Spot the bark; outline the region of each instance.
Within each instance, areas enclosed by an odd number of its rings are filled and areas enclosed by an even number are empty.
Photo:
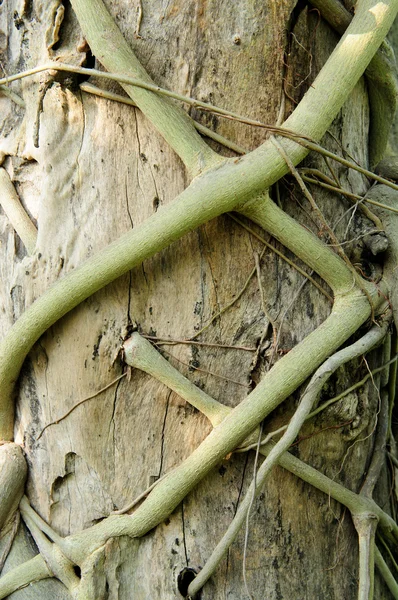
[[[202,226],[86,300],[47,331],[32,349],[20,375],[17,397],[16,442],[23,445],[29,467],[27,491],[32,506],[62,536],[79,532],[129,503],[159,477],[181,463],[211,431],[207,419],[164,386],[138,369],[86,402],[59,423],[41,431],[79,401],[101,389],[124,372],[118,349],[130,329],[161,338],[190,339],[241,291],[264,245],[227,214]],[[135,227],[184,190],[188,182],[182,163],[138,109],[87,94],[79,89],[79,76],[43,73],[12,86],[25,100],[25,110],[1,95],[1,157],[24,206],[39,229],[36,250],[30,257],[5,216],[1,214],[1,330],[4,334],[23,311],[52,284],[116,238]],[[287,101],[283,116],[287,118],[330,54],[340,37],[308,6],[288,0],[231,3],[208,0],[172,3],[118,0],[107,5],[137,56],[156,84],[271,124],[277,121],[284,89]],[[247,584],[254,598],[356,598],[358,569],[357,536],[350,518],[339,504],[277,466],[252,509],[246,560]],[[260,380],[275,358],[271,349],[274,334],[279,333],[279,353],[286,353],[327,318],[331,303],[308,281],[299,293],[304,278],[267,248],[261,262],[261,278],[252,277],[242,296],[198,337],[202,343],[258,348],[258,352],[222,347],[186,345],[163,346],[166,358],[194,383],[226,406],[235,407]],[[253,453],[228,456],[181,504],[166,521],[141,539],[122,537],[110,540],[94,566],[97,598],[180,598],[176,579],[185,567],[200,569],[227,528],[253,476]],[[372,453],[380,384],[377,378],[306,424],[293,454],[354,491],[360,490]],[[78,65],[94,63],[69,4],[51,0],[29,4],[10,0],[0,13],[2,66],[10,74],[53,59]],[[363,165],[367,165],[370,112],[365,78],[361,79],[322,143],[333,151],[348,153]],[[346,249],[351,259],[374,278],[380,271],[380,261],[371,256],[365,235],[375,226],[358,211],[350,221],[348,200],[313,189],[316,200],[340,239],[362,237]],[[203,590],[202,599],[245,598],[242,574],[244,536],[243,531]],[[266,138],[266,131],[191,109],[190,115],[251,151]],[[285,211],[322,238],[322,227],[290,176],[279,184],[280,201]],[[323,400],[332,397],[367,373],[365,362],[359,360],[340,370],[323,391]],[[55,579],[35,584],[42,587],[15,593],[12,598],[69,596]],[[335,164],[340,181],[356,194],[366,193],[370,183],[361,175]],[[287,423],[297,403],[297,394],[276,410],[264,425],[267,432]],[[378,493],[388,511],[388,474],[384,468]],[[389,598],[389,592],[376,573],[376,598]],[[28,555],[14,551],[6,562],[5,572]],[[380,349],[368,358],[369,367],[379,367],[385,357]],[[310,156],[305,166],[323,168],[322,158]],[[212,148],[229,157],[234,153],[210,141]],[[121,93],[118,86],[97,81],[99,86]],[[266,234],[262,233],[276,247],[287,252]],[[22,528],[17,536],[24,545]]]

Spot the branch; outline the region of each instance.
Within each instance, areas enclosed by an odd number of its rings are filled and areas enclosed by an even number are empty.
[[[394,599],[398,600],[398,584],[393,576],[382,555],[376,545],[374,552],[375,559],[375,563],[380,572]]]
[[[320,364],[333,352],[359,327],[363,314],[369,315],[369,306],[365,297],[354,294],[353,303],[345,298],[341,301],[337,300],[332,313],[322,325],[277,362],[260,383],[210,434],[190,456],[175,470],[155,487],[147,499],[131,517],[119,516],[110,517],[100,523],[59,543],[64,554],[78,564],[110,538],[115,536],[126,535],[133,537],[141,536],[161,522],[171,513],[191,489],[229,453],[239,446],[242,442],[273,409],[296,389],[310,375],[314,368]],[[358,496],[354,493],[355,502],[358,509]]]
[[[278,463],[284,468],[321,490],[346,506],[355,514],[366,512],[377,516],[384,531],[389,539],[398,540],[397,526],[390,517],[383,512],[372,500],[361,497],[345,488],[289,454],[285,453],[278,458]],[[318,374],[314,377],[308,389],[309,395],[316,393],[317,386],[321,386],[324,378],[337,368],[341,361],[345,361],[356,355],[363,353],[379,341],[384,331],[379,328],[375,327],[360,340],[351,346],[341,351],[329,359]],[[82,556],[87,548],[85,541],[86,534],[92,544],[94,543],[93,528],[64,540],[58,536],[37,516],[40,528],[67,553],[70,549],[71,540],[75,547],[74,554],[77,559],[77,551],[84,563]],[[164,363],[155,361],[150,368],[153,374],[161,380],[169,380],[172,387],[179,387],[180,392],[189,402],[191,387],[180,387],[181,376],[173,367],[164,369]],[[111,522],[114,535],[132,534],[131,526],[136,518],[138,511],[130,518],[125,518],[121,521],[106,519],[102,524],[95,527],[98,532],[102,525],[105,530]],[[226,408],[212,399],[211,410],[214,414],[214,406],[218,404],[220,410],[223,414]],[[145,359],[150,360],[153,353],[147,354],[144,345],[144,357],[140,362],[145,365]],[[272,445],[261,450],[266,456]],[[163,481],[170,480],[170,475],[165,475]],[[158,481],[157,487],[161,486],[162,482]],[[146,528],[149,523],[144,519]],[[179,471],[179,466],[172,472]],[[133,335],[137,339],[138,334]],[[182,478],[180,485],[184,483]],[[158,506],[158,510],[162,507]]]
[[[130,366],[141,370],[156,378],[183,398],[189,397],[190,404],[205,415],[210,421],[213,427],[219,425],[224,418],[230,412],[230,408],[220,404],[199,388],[193,384],[178,371],[143,337],[136,331],[123,343],[124,357],[125,362]]]
[[[361,490],[361,495],[371,498],[376,484],[380,476],[381,471],[385,462],[386,447],[388,430],[388,420],[389,400],[387,392],[384,388],[381,392],[379,400],[380,404],[372,458],[368,468],[366,478]]]
[[[388,139],[388,135],[392,125],[397,106],[398,87],[394,53],[388,42],[384,41],[381,47],[369,64],[365,72],[367,79],[369,99],[371,109],[369,151],[371,165],[377,165],[384,154]],[[321,15],[338,33],[343,34],[353,17],[339,0],[310,0],[310,3],[320,11]]]
[[[357,357],[367,352],[382,341],[387,331],[388,323],[384,323],[383,327],[374,327],[358,341],[330,357],[317,371],[311,380],[289,425],[285,434],[272,449],[258,471],[256,481],[252,483],[231,524],[223,538],[217,546],[209,560],[190,586],[189,595],[194,597],[211,575],[234,540],[246,518],[253,496],[254,487],[256,484],[256,496],[260,491],[267,477],[282,455],[293,442],[318,397],[321,390],[327,380],[340,366]],[[203,412],[209,419],[214,420],[214,411],[221,418],[230,410],[206,395],[206,402],[197,404],[196,390],[204,394],[172,367],[152,348],[147,350],[147,344],[139,334],[135,333],[124,345],[126,359],[127,363],[152,375],[178,393],[191,404]],[[182,379],[186,382],[185,386],[181,385]]]
[[[63,583],[72,595],[74,591],[78,588],[80,581],[79,577],[74,573],[73,565],[63,554],[56,543],[50,542],[48,538],[43,532],[37,518],[38,516],[31,507],[26,497],[21,500],[20,506],[21,514],[39,550],[40,555],[47,565],[49,572]],[[45,523],[47,534],[50,529]]]
[[[222,160],[206,143],[195,130],[192,119],[179,107],[171,101],[151,92],[126,84],[122,84],[123,88],[181,158],[193,177],[197,175],[207,167],[213,166]],[[138,60],[109,13],[102,0],[72,0],[71,4],[75,12],[84,35],[94,55],[104,66],[109,71],[115,71],[129,75],[149,84],[154,83]]]
[[[97,77],[115,81],[121,84],[123,83],[169,97],[224,118],[250,125],[263,128],[275,135],[283,136],[308,149],[321,154],[325,159],[330,158],[344,165],[361,173],[371,179],[387,185],[393,189],[398,190],[398,186],[387,179],[368,170],[353,162],[343,158],[325,149],[304,133],[299,133],[287,128],[263,123],[218,107],[209,103],[194,99],[143,81],[139,79],[118,73],[111,73],[80,67],[72,65],[55,62],[46,64],[0,79],[0,84],[26,77],[45,71],[62,71]],[[211,136],[214,140],[218,136],[219,142],[232,148],[239,154],[246,154],[245,149],[231,142],[226,142],[225,138],[213,132]],[[112,95],[113,99],[119,99],[118,95]],[[199,130],[194,121],[191,122]],[[98,95],[105,96],[104,92]],[[106,95],[111,96],[109,91]],[[308,154],[304,153],[303,158]],[[214,162],[224,162],[218,160]]]
[[[27,473],[27,466],[23,452],[20,446],[14,443],[5,443],[0,441],[0,530],[4,528],[13,517],[23,494]]]
[[[374,560],[375,536],[377,525],[377,518],[375,514],[365,512],[353,516],[353,523],[358,534],[359,548],[359,579],[358,600],[373,600],[374,584]]]
[[[386,367],[397,363],[398,357],[398,353],[392,358],[381,366],[369,372],[360,380],[336,396],[331,398],[320,405],[314,410],[309,413],[307,420],[311,419],[331,405],[337,402],[352,392],[365,384],[367,380],[386,368]],[[265,444],[278,434],[283,433],[286,429],[288,425],[284,425],[275,430],[268,433],[262,443]],[[245,448],[243,449],[246,450],[253,449],[253,446]]]
[[[353,516],[353,522],[358,535],[359,547],[359,591],[358,600],[373,600],[374,594],[374,561],[375,539],[377,521],[374,514],[365,513]],[[382,388],[380,398],[380,408],[377,423],[372,459],[363,485],[360,494],[365,497],[372,498],[374,488],[379,478],[381,470],[384,464],[388,426],[388,395],[386,390]],[[388,383],[388,377],[386,381],[381,381],[381,387],[385,387]]]
[[[307,279],[331,302],[333,302],[333,299],[323,287],[313,278],[311,274],[306,272],[305,270],[298,266],[295,262],[291,260],[274,246],[265,240],[263,236],[259,235],[254,229],[245,224],[242,220],[232,213],[228,215],[243,228],[260,241],[268,248],[283,260],[289,264],[293,268]],[[199,334],[197,333],[195,337]]]
[[[70,415],[73,411],[86,402],[96,397],[108,389],[128,374],[124,373],[114,379],[109,383],[90,395],[82,399],[75,404],[67,411],[61,416],[45,425],[37,436],[36,441],[40,439],[46,430],[51,426],[58,424]]]
[[[0,396],[0,437],[11,437],[13,428],[13,408],[12,397],[14,385],[25,357],[33,345],[48,328],[69,311],[95,292],[191,230],[224,212],[228,212],[234,208],[238,198],[242,201],[256,190],[257,181],[252,182],[245,177],[246,168],[244,164],[231,161],[214,172],[209,171],[193,181],[190,186],[171,203],[153,215],[142,225],[124,235],[57,282],[23,313],[0,345],[0,378],[2,385]],[[348,290],[352,288],[352,275],[343,262],[318,239],[275,206],[268,198],[261,203],[267,202],[267,216],[271,233],[320,274],[333,289]],[[240,178],[240,192],[232,192]],[[269,144],[271,152],[273,146]]]
[[[58,282],[23,314],[0,346],[0,379],[3,383],[0,400],[0,437],[12,439],[13,431],[13,395],[14,385],[25,357],[42,333],[61,317],[93,293],[168,245],[189,231],[224,212],[229,212],[240,203],[245,203],[260,191],[271,185],[286,173],[287,166],[269,141],[241,159],[232,159],[194,179],[191,185],[174,202],[152,216],[143,226],[128,233]],[[359,3],[355,18],[312,86],[284,126],[319,140],[329,125],[365,68],[384,37],[396,14],[398,8],[392,3],[378,3],[375,7],[370,0]],[[307,150],[290,140],[283,139],[283,146],[293,163],[297,164],[306,155]]]
[[[21,239],[29,254],[33,253],[36,245],[37,235],[37,230],[26,212],[19,199],[13,184],[6,170],[0,167],[0,203],[12,226]]]
[[[102,89],[88,82],[82,82],[79,87],[82,91],[106,99],[122,103],[130,106],[137,107],[136,103],[131,98]],[[247,150],[230,140],[212,130],[193,119],[193,124],[196,130],[203,135],[232,150],[239,154],[246,154]]]
[[[321,277],[328,284],[335,294],[344,294],[353,288],[354,278],[351,269],[339,258],[320,240],[314,235],[306,236],[304,228],[297,229],[297,222],[270,200],[269,194],[263,194],[262,197],[257,197],[242,205],[237,209],[240,213],[259,225],[295,254]],[[311,239],[311,246],[306,245]]]
[[[53,577],[52,573],[47,566],[42,556],[39,553],[38,555],[14,568],[0,578],[0,598],[6,598],[15,591],[25,587],[37,581],[48,578]]]

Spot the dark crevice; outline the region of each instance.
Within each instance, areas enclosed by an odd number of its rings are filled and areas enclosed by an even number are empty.
[[[85,60],[83,64],[84,68],[93,69],[95,68],[96,64],[96,59],[94,55],[92,53],[90,49],[87,49],[85,52],[86,56]],[[76,81],[77,85],[79,85],[84,82],[90,79],[91,75],[76,74]]]
[[[247,468],[249,456],[249,453],[246,453],[245,462],[243,469],[242,475],[240,488],[238,494],[238,496],[234,513],[235,518],[236,514],[238,508],[242,493],[244,484],[245,476]]]
[[[166,402],[166,406],[165,411],[162,428],[161,439],[161,452],[160,461],[159,472],[158,477],[160,477],[162,472],[163,467],[164,455],[164,438],[166,423],[168,413],[171,394],[173,392],[169,391]]]
[[[81,576],[81,570],[79,566],[74,564],[73,569],[76,575],[80,578]]]
[[[187,550],[186,541],[185,526],[184,507],[184,499],[181,504],[181,513],[182,523],[183,541],[184,551],[187,568],[189,565],[189,560]]]
[[[133,325],[133,321],[132,323],[130,308],[131,304],[131,295],[132,279],[132,275],[130,270],[129,272],[129,276],[128,295],[128,300],[127,305],[128,303],[127,310],[127,327],[128,331]]]
[[[127,325],[129,328],[132,324],[130,309],[131,303],[131,296],[132,276],[131,271],[129,271],[128,297],[127,318]],[[133,230],[134,225],[129,205],[128,192],[128,188],[127,177],[125,183],[125,190],[126,208],[129,220],[130,220],[131,227]]]
[[[128,196],[128,188],[127,179],[126,177],[125,184],[125,190],[126,206],[127,212],[130,222],[132,229],[134,228],[134,225],[132,217],[130,210]]]
[[[116,388],[114,394],[113,400],[112,415],[111,414],[109,429],[112,423],[113,423],[113,449],[115,446],[115,425],[114,418],[115,416],[117,399],[119,388],[123,380],[119,380],[117,383]]]
[[[179,593],[185,598],[189,597],[188,596],[188,590],[189,586],[196,576],[198,572],[197,570],[189,567],[185,567],[179,572],[177,580],[177,585]],[[201,591],[195,596],[198,600],[201,596]]]
[[[203,242],[200,228],[196,229],[196,233],[200,258],[200,285],[201,305],[200,318],[199,324],[194,326],[198,330],[203,327],[203,316],[205,305],[206,298],[205,281],[206,274],[204,264],[205,259],[204,254]]]
[[[141,269],[146,285],[148,286],[148,281],[144,266],[144,265],[142,262]]]
[[[298,0],[295,5],[290,15],[290,18],[287,26],[287,30],[288,34],[292,31],[293,31],[296,26],[300,16],[303,11],[304,10],[308,8],[308,2],[305,0]]]

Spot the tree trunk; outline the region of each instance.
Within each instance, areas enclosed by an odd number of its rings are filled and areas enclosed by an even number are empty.
[[[137,369],[102,390],[126,371],[119,351],[124,338],[135,329],[159,343],[164,339],[189,340],[209,324],[196,340],[203,344],[156,345],[171,364],[197,386],[228,407],[236,407],[260,381],[269,368],[326,319],[331,310],[330,300],[278,255],[256,238],[255,233],[297,262],[294,256],[259,227],[239,216],[250,232],[226,213],[194,230],[91,296],[49,328],[29,352],[18,381],[14,440],[23,447],[29,468],[26,493],[33,508],[62,537],[85,530],[127,504],[189,456],[212,430],[206,417],[157,380]],[[36,249],[30,257],[5,214],[1,214],[1,329],[3,334],[43,292],[87,259],[170,203],[190,182],[182,162],[139,109],[81,91],[82,75],[45,71],[11,86],[25,100],[25,109],[1,95],[1,157],[25,209],[39,228]],[[340,38],[312,7],[298,1],[255,2],[117,0],[106,4],[142,65],[157,85],[272,125],[287,118],[319,72]],[[358,542],[352,519],[342,504],[277,466],[251,508],[246,552],[244,527],[203,590],[201,599],[238,600],[247,596],[242,570],[244,561],[248,588],[254,599],[358,598]],[[254,451],[229,455],[190,492],[166,520],[141,538],[112,537],[93,567],[95,598],[122,599],[179,598],[186,589],[183,568],[201,569],[231,522],[253,478]],[[372,457],[382,382],[380,374],[305,424],[291,453],[351,490],[359,493]],[[8,75],[52,61],[101,68],[86,44],[71,6],[58,0],[30,3],[10,0],[0,8],[1,68]],[[313,186],[310,191],[340,241],[356,240],[344,247],[350,259],[371,279],[379,275],[382,261],[371,254],[366,236],[376,226],[345,198]],[[366,80],[362,77],[325,136],[322,146],[369,166],[368,135],[371,116]],[[325,228],[290,175],[273,187],[271,195],[286,212],[328,244]],[[190,107],[191,117],[250,151],[270,136],[266,129],[244,124]],[[364,360],[359,358],[338,370],[322,390],[322,401],[337,395],[390,358],[387,341]],[[66,587],[53,577],[11,594],[13,598],[72,598]],[[33,545],[22,523],[2,573],[33,556]],[[304,386],[268,416],[263,429],[268,433],[289,422]],[[362,196],[371,184],[365,176],[333,162],[334,171],[345,188]],[[375,499],[389,513],[394,502],[388,469],[384,464]],[[376,574],[374,598],[392,597],[383,580]],[[311,155],[304,166],[327,171],[321,156]],[[91,78],[100,88],[121,94],[118,84]],[[218,143],[205,139],[222,156],[239,156]],[[56,424],[76,403],[93,396]],[[257,262],[260,267],[240,294]],[[331,292],[316,274],[314,279]]]

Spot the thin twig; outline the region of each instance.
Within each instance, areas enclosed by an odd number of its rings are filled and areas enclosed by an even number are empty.
[[[387,185],[393,189],[398,190],[398,186],[390,181],[372,172],[329,151],[322,147],[309,137],[295,132],[286,128],[265,124],[259,121],[250,119],[208,103],[197,100],[165,89],[155,85],[144,82],[138,79],[129,77],[123,74],[117,74],[60,63],[50,63],[12,75],[6,78],[0,79],[0,85],[8,84],[10,82],[26,77],[34,75],[47,70],[56,70],[69,72],[91,76],[101,77],[107,79],[131,85],[170,97],[206,111],[219,115],[224,118],[263,128],[276,135],[280,135],[286,137],[307,148],[317,152],[363,174],[371,179]]]
[[[10,98],[13,102],[22,108],[26,108],[26,104],[24,100],[17,94],[6,86],[4,85],[0,85],[0,95],[3,95]]]
[[[58,424],[70,415],[74,410],[87,401],[94,398],[111,387],[121,379],[127,375],[127,372],[122,374],[116,378],[104,387],[90,395],[91,396],[86,397],[73,406],[64,414],[59,418],[47,424],[41,431],[35,440],[37,441],[41,438],[46,429],[53,425]]]
[[[302,177],[306,182],[312,183],[336,193],[341,194],[349,198],[361,203],[365,202],[395,213],[398,213],[398,209],[371,199],[348,191],[343,188],[332,185],[315,179],[303,174]],[[372,213],[372,217],[368,217],[381,229],[383,228],[380,219]]]
[[[377,547],[375,547],[375,563],[380,572],[394,599],[398,600],[398,584],[392,574],[390,570]]]
[[[118,515],[127,513],[131,510],[140,502],[155,488],[158,483],[168,476],[170,472],[163,475],[157,479],[145,490],[130,503],[122,508],[111,512],[110,515]]]
[[[305,184],[302,177],[281,145],[274,137],[270,139],[286,163],[291,173],[295,179],[304,195],[309,202],[312,208],[317,215],[323,227],[327,232],[334,243],[339,254],[351,269],[353,269],[352,265],[344,252],[341,248],[338,240],[334,232],[327,222],[325,218]]]
[[[391,562],[397,574],[398,574],[398,564],[392,552],[384,538],[382,534],[378,533],[378,539],[382,544],[388,555],[389,559]]]
[[[332,404],[338,401],[346,396],[356,389],[364,385],[368,379],[380,372],[385,368],[391,364],[395,363],[398,358],[398,354],[391,359],[380,367],[377,368],[366,374],[362,379],[345,390],[338,395],[330,399],[324,403],[316,409],[311,413],[311,417],[316,415]]]
[[[307,420],[310,420],[330,406],[365,384],[368,379],[373,375],[375,375],[380,372],[388,366],[397,363],[398,354],[380,367],[373,370],[358,382],[345,390],[338,395],[328,400],[308,414]],[[261,444],[265,445],[274,437],[285,431],[288,425],[286,424],[273,431],[269,432],[262,441]],[[256,444],[251,444],[253,445],[241,448],[241,451],[245,451],[256,448]],[[397,462],[398,467],[398,459],[395,459]]]
[[[381,471],[385,463],[386,444],[388,431],[388,395],[385,389],[381,391],[380,398],[380,410],[378,418],[375,438],[371,461],[367,471],[366,477],[360,493],[365,496],[371,498],[376,484],[380,476]]]
[[[85,92],[106,99],[119,102],[137,108],[136,103],[131,98],[102,89],[88,82],[84,82],[80,85],[80,89]],[[232,150],[238,154],[244,155],[247,151],[246,149],[225,137],[215,132],[209,128],[194,120],[193,123],[199,133]]]
[[[237,381],[217,373],[197,367],[192,364],[186,363],[178,358],[167,350],[163,349],[163,352],[169,355],[170,357],[186,367],[191,370],[194,370],[229,382],[243,387],[248,388],[249,386],[248,384]]]
[[[190,341],[194,340],[198,337],[205,331],[209,328],[212,323],[223,314],[237,302],[241,297],[246,290],[256,272],[255,266],[251,271],[242,288],[233,300],[232,300],[226,305],[210,319],[208,323],[204,326],[190,338]]]
[[[307,199],[331,238],[335,244],[336,250],[353,274],[355,281],[367,298],[371,309],[371,319],[374,323],[374,307],[372,299],[363,281],[358,275],[353,265],[340,245],[338,240],[334,232],[327,222],[323,214],[316,203],[313,197],[305,185],[303,180],[290,158],[281,145],[273,136],[271,140],[274,145],[282,156],[301,189]]]
[[[299,437],[296,442],[292,443],[290,447],[291,448],[300,444],[304,441],[305,441],[323,433],[324,432],[329,430],[333,430],[340,429],[349,425],[353,422],[354,419],[353,419],[337,425],[331,425],[323,427],[315,431],[308,435],[302,436]]]
[[[232,213],[227,214],[242,227],[248,231],[268,248],[270,249],[281,258],[288,264],[306,278],[333,304],[333,299],[323,287],[308,273],[271,244],[264,239],[264,237],[259,234],[247,225]]]
[[[181,339],[164,338],[160,337],[142,334],[144,338],[155,341],[157,346],[162,345],[177,345],[181,344],[188,345],[195,345],[207,347],[239,350],[251,352],[256,352],[258,348],[235,345],[219,344],[215,343],[201,342],[191,340]]]
[[[373,230],[369,230],[362,234],[344,241],[340,242],[339,243],[340,246],[348,245],[358,241],[369,235],[373,234],[380,233],[380,230],[376,229],[371,229]],[[329,243],[328,246],[332,247],[335,245]]]
[[[352,200],[354,200],[366,217],[370,219],[376,226],[380,230],[384,230],[383,225],[379,217],[372,212],[364,203],[368,201],[366,197],[355,194],[343,189],[340,185],[336,186],[334,182],[317,169],[300,169],[300,173],[304,181],[315,184],[338,194],[343,195]],[[319,178],[321,177],[325,180],[323,182],[308,176],[309,173]]]

